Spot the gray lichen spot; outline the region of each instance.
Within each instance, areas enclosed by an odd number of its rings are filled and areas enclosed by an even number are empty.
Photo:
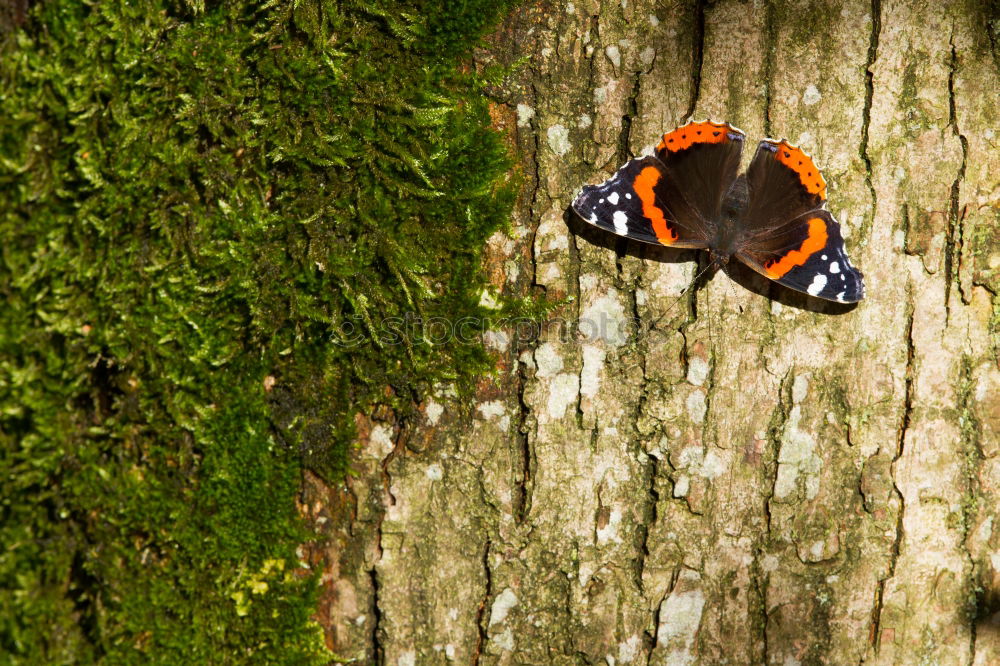
[[[581,315],[579,325],[581,334],[588,340],[593,341],[600,340],[614,347],[623,345],[627,340],[627,322],[624,305],[618,297],[618,292],[610,288],[607,293],[593,300]]]
[[[676,498],[685,498],[690,490],[690,478],[686,475],[680,475],[675,482],[672,495]]]
[[[506,627],[503,631],[492,639],[494,644],[503,650],[510,651],[514,649],[515,645],[512,631],[510,627]]]
[[[479,404],[477,408],[483,419],[488,421],[499,417],[502,418],[506,413],[506,407],[503,402],[497,400],[495,401],[490,401]]]
[[[617,86],[616,81],[609,81],[606,85],[595,88],[593,92],[593,97],[594,105],[599,107],[606,103],[608,96],[614,92]]]
[[[501,330],[490,330],[483,334],[483,342],[489,347],[499,352],[505,352],[508,350],[510,342],[510,338],[508,334]]]
[[[694,475],[710,480],[714,479],[721,475],[726,469],[725,461],[712,450],[705,452],[701,446],[690,446],[683,449],[672,462],[676,467]]]
[[[429,425],[436,425],[444,411],[444,407],[438,403],[430,399],[425,408],[425,412]]]
[[[384,458],[390,454],[394,448],[394,443],[392,437],[392,427],[384,424],[378,424],[372,428],[370,436],[370,442],[374,447],[377,454],[380,458]]]
[[[799,404],[804,400],[808,392],[809,380],[809,372],[795,377],[792,388],[792,400],[794,404]]]
[[[701,424],[704,420],[707,409],[707,403],[705,393],[699,390],[693,390],[687,399],[686,404],[688,414],[694,424]]]
[[[579,385],[578,375],[567,373],[563,373],[556,376],[551,383],[547,408],[548,416],[553,419],[563,418],[566,409],[577,401]]]
[[[563,369],[563,360],[556,349],[554,344],[548,342],[539,346],[534,353],[534,363],[536,370],[536,375],[540,378],[544,378],[553,377]]]
[[[518,599],[515,593],[508,587],[503,590],[495,599],[491,608],[491,613],[489,623],[489,627],[504,621],[512,608],[517,605]]]
[[[605,53],[616,69],[621,67],[621,54],[618,46],[614,45],[610,45],[605,48]]]
[[[490,291],[489,289],[483,289],[480,297],[479,306],[495,310],[500,308],[501,306],[497,301],[494,295]]]
[[[802,102],[806,105],[812,106],[821,100],[821,94],[815,85],[809,84],[802,96]]]
[[[707,379],[710,367],[707,361],[697,356],[692,356],[689,361],[687,377],[688,382],[696,386],[702,386]]]
[[[572,148],[569,139],[569,130],[563,125],[557,124],[548,128],[547,133],[548,144],[551,149],[556,155],[561,156],[565,155]]]
[[[585,345],[582,347],[583,357],[583,368],[580,379],[580,392],[583,397],[594,397],[599,393],[601,372],[605,359],[605,352],[602,348],[592,345]]]
[[[782,436],[781,448],[779,452],[777,477],[774,488],[774,495],[777,500],[787,499],[794,493],[799,475],[805,476],[806,499],[813,500],[819,492],[819,473],[823,460],[815,454],[816,440],[811,434],[800,429],[801,407],[796,404],[791,411]]]
[[[681,572],[674,590],[660,605],[659,620],[657,631],[657,650],[662,648],[665,652],[663,662],[678,665],[695,663],[695,656],[692,652],[700,625],[705,601],[705,596],[701,589],[701,576],[696,572],[686,569]]]
[[[530,121],[535,117],[535,111],[532,107],[522,103],[518,103],[517,106],[517,126],[523,128],[530,126]]]
[[[618,663],[626,664],[634,662],[638,658],[640,654],[642,643],[639,635],[633,635],[627,640],[618,644]]]
[[[504,414],[505,410],[504,404],[500,401],[489,401],[478,405],[478,411],[482,414],[483,418],[488,420]]]

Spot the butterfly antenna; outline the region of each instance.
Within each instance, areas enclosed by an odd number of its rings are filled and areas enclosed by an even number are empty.
[[[736,301],[738,300],[737,291],[734,286],[735,280],[733,275],[729,269],[729,264],[723,266],[723,270],[726,275],[728,279],[729,288],[734,298],[733,300]],[[743,311],[742,305],[738,303],[736,304],[741,314]]]
[[[694,276],[688,286],[684,288],[678,296],[649,326],[650,330],[658,324],[684,297],[688,295],[691,290],[696,288],[699,280],[713,264],[710,262]]]

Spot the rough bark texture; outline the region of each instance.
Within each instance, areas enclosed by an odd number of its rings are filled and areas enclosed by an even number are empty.
[[[654,2],[650,0],[581,0],[524,5],[502,28],[488,57],[502,63],[529,57],[505,87],[496,122],[512,131],[526,187],[512,236],[493,239],[489,268],[497,286],[519,294],[535,288],[567,303],[534,341],[509,330],[490,339],[499,356],[497,376],[485,379],[473,405],[442,393],[425,403],[423,423],[359,419],[362,436],[352,476],[342,489],[308,479],[303,507],[329,538],[310,547],[310,555],[326,569],[321,615],[331,647],[343,658],[389,663],[903,663],[988,664],[1000,662],[1000,373],[997,362],[1000,178],[997,16],[987,5],[922,2]],[[749,153],[762,136],[787,137],[815,156],[829,181],[829,207],[843,224],[851,258],[865,273],[868,298],[855,308],[819,303],[738,271],[736,283],[720,273],[682,297],[704,257],[628,244],[575,225],[566,208],[583,183],[602,180],[625,159],[648,150],[661,134],[691,117],[729,121],[747,131]]]

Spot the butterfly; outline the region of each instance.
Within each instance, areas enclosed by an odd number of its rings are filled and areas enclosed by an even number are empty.
[[[691,122],[662,136],[654,155],[632,159],[602,184],[585,186],[571,206],[584,221],[633,240],[662,246],[708,250],[711,264],[724,269],[734,257],[755,271],[780,284],[815,297],[842,303],[855,303],[864,297],[863,275],[849,262],[838,222],[825,208],[827,185],[819,169],[803,151],[784,140],[762,139],[745,174],[738,175],[745,133],[728,123]]]

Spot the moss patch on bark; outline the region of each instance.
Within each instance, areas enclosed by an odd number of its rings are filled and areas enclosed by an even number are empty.
[[[400,331],[408,313],[454,322],[467,318],[465,334],[486,328],[497,312],[482,308],[481,247],[508,217],[514,191],[502,182],[509,166],[502,142],[490,128],[480,80],[458,64],[510,2],[340,1],[89,3],[48,0],[5,19],[0,61],[0,253],[0,544],[0,651],[26,663],[135,662],[231,662],[324,663],[330,658],[311,619],[316,581],[299,564],[295,546],[307,538],[294,502],[303,464],[334,480],[347,469],[354,414],[382,403],[404,411],[425,388],[442,380],[467,382],[489,366],[481,345],[440,346]]]

